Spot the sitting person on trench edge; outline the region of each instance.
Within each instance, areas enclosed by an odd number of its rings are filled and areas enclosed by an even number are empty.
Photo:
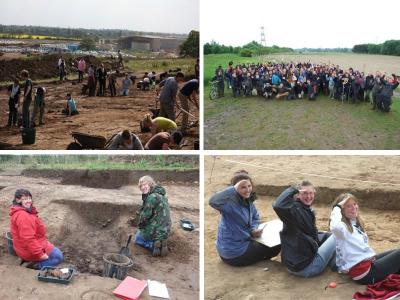
[[[38,211],[33,204],[32,195],[29,190],[23,189],[18,189],[15,194],[10,210],[10,226],[14,249],[18,257],[22,259],[21,265],[29,268],[38,269],[45,267],[53,267],[59,264],[63,261],[63,253],[48,240],[46,236],[46,229],[45,225],[38,215]]]
[[[283,223],[283,228],[280,234],[282,251],[281,254],[282,261],[287,268],[289,273],[302,277],[312,277],[321,274],[329,264],[332,270],[336,270],[335,259],[335,236],[328,233],[318,232],[316,225],[316,220],[314,211],[311,206],[314,201],[316,191],[314,186],[311,182],[304,180],[296,187],[289,187],[280,194],[272,206],[276,213]]]
[[[257,197],[253,189],[253,181],[245,169],[235,173],[231,181],[231,186],[213,195],[209,201],[210,206],[219,211],[221,216],[218,228],[218,232],[216,244],[218,253],[223,261],[228,264],[234,266],[247,266],[263,260],[267,260],[278,255],[281,249],[280,245],[269,247],[253,240],[253,238],[261,237],[263,229],[258,229],[260,218],[254,203]]]

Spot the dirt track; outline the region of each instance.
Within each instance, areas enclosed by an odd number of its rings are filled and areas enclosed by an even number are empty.
[[[5,238],[0,239],[0,273],[7,274],[8,279],[0,284],[0,299],[67,299],[114,299],[111,293],[120,281],[102,278],[94,275],[101,275],[103,266],[102,257],[106,252],[118,252],[125,242],[129,234],[133,234],[135,229],[132,225],[132,220],[141,205],[141,196],[135,185],[123,186],[117,189],[101,189],[102,181],[98,180],[98,188],[62,184],[62,178],[27,177],[18,172],[0,172],[1,187],[0,192],[1,198],[0,207],[1,215],[7,216],[10,200],[17,187],[25,186],[32,192],[41,217],[45,221],[49,239],[63,251],[65,258],[64,265],[74,266],[80,274],[69,287],[69,292],[64,292],[63,287],[52,284],[37,283],[34,272],[18,267],[18,259],[9,255],[6,250]],[[162,183],[168,193],[173,227],[169,242],[170,254],[164,258],[154,258],[145,250],[131,243],[131,248],[134,266],[129,275],[141,279],[152,279],[167,283],[171,299],[199,299],[199,231],[187,232],[180,229],[179,222],[180,218],[189,218],[199,228],[198,191],[197,181],[183,183]],[[6,282],[18,282],[17,278],[25,278],[22,284],[16,285],[14,289],[5,291]],[[9,217],[0,219],[3,237],[9,226]]]
[[[144,119],[145,114],[150,113],[150,108],[155,108],[155,91],[142,91],[131,88],[129,97],[94,97],[80,96],[82,85],[71,82],[64,82],[63,84],[55,83],[43,84],[47,91],[45,102],[46,104],[45,125],[36,128],[36,143],[33,145],[23,145],[19,129],[15,128],[11,129],[3,127],[7,124],[8,116],[8,97],[4,89],[0,94],[0,114],[1,118],[0,125],[0,142],[8,144],[12,149],[53,150],[65,150],[70,142],[74,141],[71,135],[71,131],[76,131],[90,134],[103,136],[107,139],[111,138],[114,134],[128,128],[140,137],[143,145],[150,139],[150,133],[140,133],[140,121]],[[67,117],[61,113],[62,109],[66,107],[66,96],[67,92],[72,92],[73,96],[77,103],[80,114],[72,117]],[[194,140],[198,139],[199,133],[198,126],[190,130],[189,135],[183,138],[182,145],[187,145],[181,149],[189,150],[193,148]],[[198,121],[198,112],[192,104],[191,109],[191,113],[195,115]],[[178,128],[181,123],[182,113],[177,119]],[[188,121],[195,121],[191,116]],[[31,114],[33,110],[33,103],[31,106]]]
[[[215,242],[219,218],[219,214],[208,205],[208,200],[212,194],[226,187],[234,171],[245,169],[253,176],[259,197],[256,203],[262,221],[278,218],[270,206],[275,199],[277,190],[298,182],[306,177],[317,186],[319,194],[321,186],[325,188],[324,195],[330,199],[319,196],[315,201],[318,229],[327,230],[331,208],[330,203],[340,190],[360,190],[366,195],[376,193],[374,201],[361,199],[361,211],[365,220],[371,246],[377,253],[399,247],[400,238],[398,231],[400,224],[399,206],[396,210],[388,208],[385,195],[397,191],[397,197],[392,199],[391,206],[400,203],[398,192],[400,185],[400,157],[392,156],[283,156],[223,156],[216,160],[213,168],[213,158],[209,156],[205,158],[205,256],[205,299],[308,299],[350,299],[355,292],[364,290],[363,286],[357,285],[344,275],[340,275],[327,269],[322,275],[309,279],[298,278],[289,274],[280,262],[280,256],[271,261],[261,262],[249,267],[235,268],[221,262],[215,248]],[[392,186],[368,182],[337,180],[291,173],[293,172],[309,173],[358,180],[382,182],[397,184]],[[344,282],[335,289],[323,290],[330,281]],[[261,168],[224,161],[232,160],[265,167]],[[269,271],[263,271],[267,267]]]

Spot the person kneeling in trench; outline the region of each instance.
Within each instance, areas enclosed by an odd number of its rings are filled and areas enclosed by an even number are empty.
[[[10,226],[14,249],[16,253],[23,261],[24,266],[31,268],[38,269],[45,267],[52,267],[57,265],[63,261],[63,253],[46,238],[46,228],[43,222],[38,216],[38,212],[33,205],[32,196],[29,190],[23,189],[18,189],[15,194],[10,210],[11,222]]]
[[[135,237],[135,243],[151,251],[153,256],[165,256],[168,254],[167,241],[171,226],[171,221],[168,200],[165,189],[157,184],[151,176],[144,176],[139,179],[138,186],[142,193],[142,198],[143,204],[140,211],[138,226],[138,230]]]

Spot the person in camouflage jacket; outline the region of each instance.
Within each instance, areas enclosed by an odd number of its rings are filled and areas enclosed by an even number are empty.
[[[168,254],[167,241],[171,226],[171,221],[168,200],[165,189],[155,183],[155,181],[149,176],[144,176],[139,179],[139,188],[142,193],[142,199],[143,203],[140,211],[138,225],[138,231],[135,237],[135,243],[152,251],[153,256],[164,256]]]

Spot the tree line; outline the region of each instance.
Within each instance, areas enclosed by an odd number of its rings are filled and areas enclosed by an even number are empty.
[[[390,40],[386,41],[382,44],[371,44],[373,43],[366,44],[362,44],[354,45],[353,49],[351,50],[355,53],[374,54],[392,55],[399,56],[400,56],[400,40]]]
[[[279,47],[275,45],[271,47],[266,47],[255,41],[253,41],[243,46],[239,46],[235,47],[231,46],[221,45],[214,41],[204,44],[204,55],[211,54],[223,54],[227,53],[238,54],[243,57],[250,57],[254,55],[264,55],[276,53],[289,52],[293,52],[292,48],[283,47]]]
[[[0,33],[5,33],[13,35],[27,34],[28,35],[43,35],[52,36],[81,39],[86,37],[90,37],[95,40],[102,39],[116,39],[124,36],[139,35],[144,35],[171,36],[179,38],[183,38],[187,36],[186,34],[170,34],[154,32],[150,32],[136,31],[121,29],[95,29],[73,28],[50,27],[40,26],[33,26],[11,25],[4,25],[0,24]]]

